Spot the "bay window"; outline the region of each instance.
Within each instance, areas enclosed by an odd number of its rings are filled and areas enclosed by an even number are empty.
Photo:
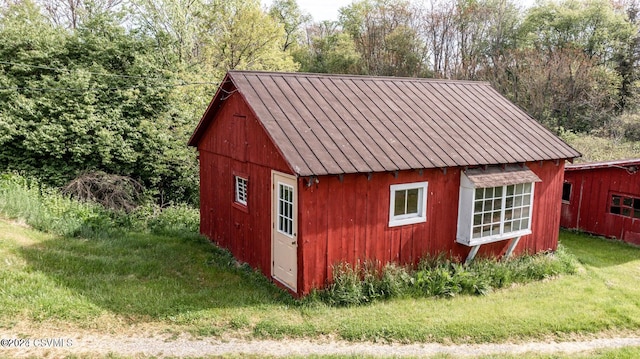
[[[534,183],[540,181],[535,174],[525,167],[513,166],[506,166],[505,168],[499,167],[484,169],[475,169],[464,171],[461,176],[457,242],[471,246],[510,239],[531,233],[531,220],[533,203]]]

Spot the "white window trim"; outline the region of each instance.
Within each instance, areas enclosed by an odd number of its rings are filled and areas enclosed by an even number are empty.
[[[534,208],[535,201],[534,197],[535,189],[535,182],[527,182],[531,184],[530,202],[528,227],[520,230],[483,237],[477,238],[473,238],[473,221],[474,211],[475,187],[468,180],[462,180],[460,189],[459,210],[458,227],[457,242],[465,245],[472,246],[496,242],[530,234],[532,233],[531,228],[533,220]],[[500,227],[502,232],[504,224],[505,199],[503,199],[502,204]],[[503,193],[506,193],[506,186],[504,184]],[[494,186],[493,188],[498,187],[502,186]]]
[[[248,194],[248,179],[243,177],[239,176],[236,175],[234,179],[235,183],[235,202],[242,205],[247,206]],[[244,186],[240,186],[240,181],[244,181]],[[241,194],[245,194],[242,197]]]
[[[389,222],[389,227],[393,227],[418,223],[426,222],[426,211],[428,182],[414,182],[416,183],[399,184],[390,186]],[[418,214],[409,214],[394,216],[395,202],[395,192],[401,190],[406,190],[410,189],[419,189]]]

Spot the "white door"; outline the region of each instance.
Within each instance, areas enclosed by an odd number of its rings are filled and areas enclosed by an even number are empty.
[[[272,277],[294,291],[297,291],[297,202],[296,177],[273,171],[272,177]]]

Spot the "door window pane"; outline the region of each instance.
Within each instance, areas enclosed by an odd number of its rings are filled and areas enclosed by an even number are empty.
[[[293,238],[293,187],[285,184],[279,183],[278,186],[278,231]]]

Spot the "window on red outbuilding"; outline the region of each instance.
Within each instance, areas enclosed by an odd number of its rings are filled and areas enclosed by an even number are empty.
[[[569,182],[565,182],[563,183],[562,196],[562,201],[569,204],[571,196],[572,184]]]
[[[626,195],[616,194],[612,194],[611,198],[610,209],[610,213],[634,218],[640,218],[640,198],[633,197]]]

